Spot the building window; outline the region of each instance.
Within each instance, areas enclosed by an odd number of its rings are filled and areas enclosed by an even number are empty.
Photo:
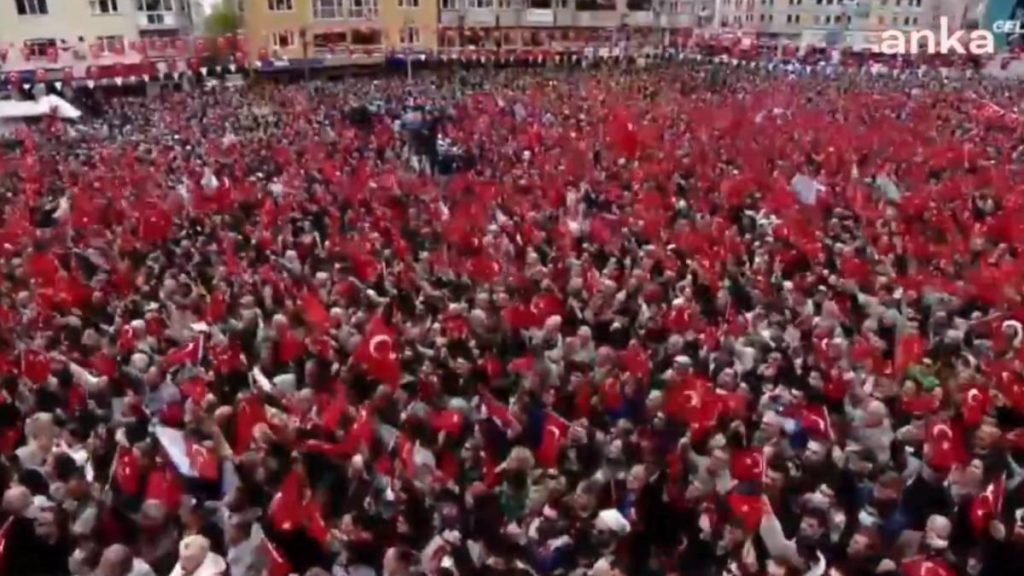
[[[117,14],[119,12],[117,0],[90,0],[90,4],[92,12],[95,15]]]
[[[270,38],[272,47],[279,49],[285,49],[290,48],[296,45],[294,31],[290,30],[286,30],[284,31],[278,31],[271,33]]]
[[[794,21],[796,24],[800,24],[801,19],[801,15],[799,14],[798,14],[794,16]]]
[[[398,3],[399,8],[414,9],[419,8],[419,0],[399,0]]]
[[[912,24],[916,26],[917,24],[918,26],[918,17],[916,16],[915,15],[912,19]]]
[[[342,31],[340,32],[327,32],[315,34],[312,39],[315,53],[330,53],[334,51],[339,47],[348,43],[348,36],[347,32]]]
[[[101,36],[97,37],[97,44],[101,47],[104,54],[113,54],[124,48],[124,37],[120,35],[112,35],[110,36]]]
[[[891,18],[891,24],[894,26],[898,25],[898,21],[899,21],[898,17],[894,16],[892,17]]]
[[[459,0],[441,0],[441,10],[457,10],[460,8],[460,4]]]
[[[402,29],[400,35],[400,44],[405,45],[420,45],[420,33],[418,28],[410,26]]]
[[[31,15],[48,15],[48,11],[47,0],[15,0],[17,13],[22,16]]]
[[[175,10],[173,0],[137,0],[137,10],[140,12],[152,13],[167,12],[174,12]]]
[[[57,46],[56,39],[40,38],[38,39],[29,39],[24,42],[24,47],[28,50],[28,59],[43,59],[48,57],[48,53],[51,49],[55,50]]]
[[[286,12],[294,10],[294,4],[293,0],[267,0],[268,6],[268,10],[272,12]]]
[[[344,13],[343,0],[314,0],[313,4],[314,12],[314,18],[328,20],[344,18]]]
[[[494,5],[492,0],[468,0],[467,4],[469,8],[488,9],[492,9]]]
[[[377,18],[378,12],[378,0],[350,0],[348,11],[348,17],[354,19],[373,19]]]

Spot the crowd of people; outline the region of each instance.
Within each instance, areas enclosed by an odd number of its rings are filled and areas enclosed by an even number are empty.
[[[18,133],[18,144],[0,155],[0,476],[3,492],[0,569],[6,576],[341,576],[994,575],[1024,573],[1024,299],[1024,166],[1022,162],[1021,85],[979,77],[948,79],[935,74],[792,73],[786,69],[687,61],[634,67],[438,70],[407,78],[359,77],[340,83],[214,87],[144,99],[114,98],[76,125],[50,119]]]

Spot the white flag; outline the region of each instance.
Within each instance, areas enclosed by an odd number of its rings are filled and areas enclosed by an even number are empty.
[[[817,194],[822,187],[815,180],[804,174],[798,174],[792,179],[790,184],[798,199],[802,203],[808,205],[816,204]]]

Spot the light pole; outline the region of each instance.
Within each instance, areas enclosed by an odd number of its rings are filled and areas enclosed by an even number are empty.
[[[407,81],[411,83],[412,82],[413,74],[412,55],[408,45],[405,45],[405,59],[407,75]],[[412,20],[411,16],[405,13],[403,23],[403,29],[400,31],[399,44],[403,44],[402,39],[403,41],[402,35],[411,28]]]
[[[302,46],[303,62],[304,78],[306,82],[309,82],[311,72],[309,58],[309,49],[308,32],[307,28],[304,26],[299,29],[300,42]]]

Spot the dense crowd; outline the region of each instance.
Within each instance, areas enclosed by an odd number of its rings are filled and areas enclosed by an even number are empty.
[[[0,569],[6,576],[269,576],[306,575],[397,576],[990,575],[1024,573],[1024,300],[1024,176],[1020,85],[978,78],[804,71],[685,62],[635,68],[437,71],[407,79],[362,77],[335,84],[220,86],[146,99],[114,98],[78,124],[49,119],[18,133],[18,142],[0,157],[0,481],[3,487]]]

